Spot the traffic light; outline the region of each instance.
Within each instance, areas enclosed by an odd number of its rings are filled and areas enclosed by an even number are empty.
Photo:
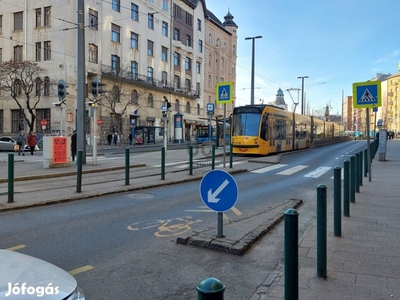
[[[66,97],[67,93],[68,94],[66,90],[68,86],[67,86],[66,82],[62,79],[61,78],[58,82],[57,86],[58,88],[58,95],[59,101],[63,101]]]
[[[92,82],[92,94],[94,98],[97,98],[99,93],[99,81],[97,77],[95,77]]]

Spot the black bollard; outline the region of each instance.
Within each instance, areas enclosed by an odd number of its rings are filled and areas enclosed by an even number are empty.
[[[350,202],[355,202],[355,157],[353,154],[350,158]]]
[[[344,163],[344,177],[343,199],[343,215],[347,217],[351,216],[350,215],[350,200],[349,202],[350,196],[349,184],[350,185],[349,166],[350,162],[347,160],[345,160]]]
[[[215,144],[213,144],[212,147],[212,165],[211,169],[214,170],[215,168]]]
[[[317,188],[317,278],[327,278],[327,186],[320,184]]]
[[[129,181],[130,177],[129,175],[130,165],[130,149],[128,146],[125,150],[125,185],[129,185]]]
[[[162,147],[161,150],[161,180],[165,180],[165,147]]]
[[[224,298],[225,285],[221,283],[218,279],[211,277],[205,279],[198,284],[196,288],[197,290],[197,300],[223,300]]]
[[[367,177],[368,173],[368,153],[367,149],[368,148],[364,149],[364,177]]]
[[[77,157],[77,181],[76,192],[79,193],[82,191],[82,166],[83,160],[82,162],[83,156],[83,150],[78,150]]]
[[[334,170],[334,236],[340,237],[341,235],[341,168],[339,167],[335,167]]]
[[[13,203],[14,201],[14,153],[8,153],[8,201],[6,202],[10,203]]]
[[[189,147],[189,175],[193,175],[193,147],[191,144]]]
[[[360,167],[359,162],[360,162],[359,158],[360,154],[358,153],[356,153],[355,156],[355,175],[354,173],[355,179],[355,192],[358,193],[360,192],[359,173],[359,169]]]
[[[360,154],[359,159],[359,182],[360,186],[363,186],[363,151],[360,151],[359,154]]]
[[[233,166],[233,145],[231,142],[230,147],[230,157],[229,168],[232,168]]]
[[[284,274],[284,285],[285,283],[284,290],[285,300],[297,300],[299,296],[299,289],[298,260],[299,262],[298,253],[298,213],[294,208],[289,208],[284,214],[284,269],[285,267]]]

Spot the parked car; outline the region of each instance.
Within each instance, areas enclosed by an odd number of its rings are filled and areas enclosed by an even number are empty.
[[[0,138],[0,151],[14,151],[14,147],[16,143],[16,141],[14,138],[7,136],[3,136],[1,137]]]
[[[62,269],[46,261],[30,256],[13,251],[0,249],[0,299],[13,299],[24,300],[28,299],[59,300],[84,300],[86,299],[74,277]]]
[[[0,151],[5,151],[12,152],[14,151],[14,147],[16,143],[16,139],[12,137],[8,136],[2,136],[4,137],[0,137]],[[26,151],[30,151],[30,147],[27,145],[26,144],[24,150]],[[35,149],[35,151],[39,151],[40,150],[38,146],[36,144]]]

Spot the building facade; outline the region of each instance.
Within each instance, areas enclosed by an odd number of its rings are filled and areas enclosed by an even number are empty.
[[[79,46],[77,38],[78,19],[76,9],[78,1],[42,0],[15,0],[12,5],[3,4],[0,14],[0,58],[2,63],[11,60],[20,62],[29,61],[38,64],[41,68],[29,99],[38,104],[31,110],[37,115],[33,129],[40,133],[70,135],[76,127],[77,89],[77,47],[85,47],[85,67],[86,103],[96,101],[96,114],[102,126],[92,125],[89,118],[91,110],[87,105],[87,133],[94,129],[97,135],[104,139],[109,132],[117,132],[124,139],[138,127],[152,127],[156,136],[163,135],[164,120],[170,139],[194,139],[196,125],[202,123],[207,116],[206,105],[209,101],[210,90],[206,91],[206,76],[205,63],[208,56],[207,37],[209,12],[204,0],[141,0],[125,1],[121,0],[103,1],[85,0],[84,23],[85,32],[84,43]],[[18,102],[11,98],[8,92],[2,91],[0,95],[0,134],[13,134],[23,129],[28,130],[24,114],[29,118],[29,110],[23,93],[16,94]],[[219,35],[226,47],[236,48],[236,25],[227,30],[224,26],[213,28],[213,35]],[[57,82],[61,79],[66,80],[68,95],[61,106],[57,96]],[[100,88],[104,91],[95,100],[91,93],[91,83],[96,78],[105,85]],[[231,71],[236,68],[236,56],[227,51],[220,53],[221,58],[230,62]],[[182,115],[184,130],[182,136],[175,137],[176,115]],[[234,82],[233,71],[218,77]],[[163,107],[170,107],[166,120],[162,115]],[[47,120],[46,129],[41,126],[41,120]]]

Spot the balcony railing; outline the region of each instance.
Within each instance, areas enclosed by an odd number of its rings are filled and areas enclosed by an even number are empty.
[[[162,80],[152,78],[145,75],[136,74],[132,74],[128,73],[124,74],[119,70],[114,70],[109,66],[102,66],[102,74],[109,76],[118,76],[122,77],[126,80],[137,84],[154,88],[161,89],[165,89],[176,94],[183,94],[187,96],[199,98],[200,96],[200,90],[194,90],[188,87],[183,86],[177,83],[171,84],[170,85],[166,79],[160,79]]]

